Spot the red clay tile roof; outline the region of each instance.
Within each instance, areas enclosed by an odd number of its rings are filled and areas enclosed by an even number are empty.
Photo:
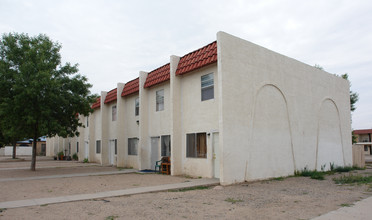
[[[100,108],[100,103],[101,97],[98,97],[95,103],[93,103],[92,108],[93,109]]]
[[[121,94],[121,96],[125,96],[130,95],[139,91],[139,78],[137,78],[135,79],[130,81],[125,84],[123,90]]]
[[[147,77],[145,83],[144,88],[147,88],[160,83],[170,80],[170,64],[168,63],[150,72]]]
[[[181,75],[211,64],[217,62],[217,42],[215,41],[211,43],[180,58],[180,60],[176,71],[176,75]]]
[[[358,130],[354,130],[354,132],[353,130],[354,134],[367,134],[372,133],[372,129],[362,129]]]
[[[104,103],[106,104],[112,102],[112,101],[116,101],[117,99],[117,88],[116,88],[112,90],[107,93]]]

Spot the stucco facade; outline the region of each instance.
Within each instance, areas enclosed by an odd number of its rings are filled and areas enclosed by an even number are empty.
[[[102,92],[99,100],[93,105],[94,111],[89,117],[89,127],[79,129],[81,135],[73,141],[80,143],[79,160],[86,158],[102,164],[139,169],[154,169],[154,161],[160,159],[164,153],[171,157],[171,175],[185,175],[220,178],[221,183],[225,184],[290,175],[295,171],[305,168],[318,169],[324,165],[328,170],[331,162],[338,166],[352,165],[349,90],[349,85],[346,80],[290,58],[223,32],[217,32],[217,41],[181,57],[171,55],[169,63],[149,72],[139,72],[139,78],[125,84],[119,83],[116,89],[108,92]],[[46,150],[51,154],[56,154],[56,149],[61,149],[61,140],[48,139],[53,149]],[[96,154],[96,140],[101,141],[101,152]],[[117,153],[113,156],[112,142],[117,140]],[[113,105],[116,110],[116,120],[112,121]],[[81,117],[86,123],[87,118]]]

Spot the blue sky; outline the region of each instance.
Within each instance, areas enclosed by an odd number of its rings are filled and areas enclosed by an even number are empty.
[[[87,1],[73,0],[47,1],[35,0],[0,0],[0,33],[23,32],[33,36],[42,32],[63,45],[61,52],[64,62],[79,63],[80,73],[87,76],[92,86],[92,93],[114,89],[117,82],[126,82],[137,77],[140,71],[150,71],[168,62],[170,55],[182,55],[214,41],[218,31],[224,31],[290,57],[311,65],[318,64],[328,72],[335,74],[348,73],[352,84],[351,89],[359,93],[360,100],[357,104],[357,109],[353,114],[353,129],[372,128],[372,2],[359,0],[330,0],[296,1],[286,0],[282,1],[220,0],[209,1],[203,0],[178,1],[164,0],[123,1],[115,0],[104,1],[92,0]]]

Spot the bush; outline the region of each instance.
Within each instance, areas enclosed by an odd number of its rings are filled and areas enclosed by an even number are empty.
[[[78,160],[78,156],[77,153],[74,153],[72,157],[74,161],[75,160]]]
[[[62,152],[61,150],[58,154],[58,157],[64,156],[63,150]]]
[[[350,175],[344,175],[338,178],[333,178],[333,181],[337,184],[355,184],[353,183],[362,184],[367,184],[372,182],[372,176],[368,176],[356,175],[348,174]]]
[[[324,172],[320,172],[316,170],[308,170],[306,166],[303,170],[299,171],[295,171],[295,176],[300,176],[309,177],[313,179],[323,180],[325,179],[324,176],[325,173]]]

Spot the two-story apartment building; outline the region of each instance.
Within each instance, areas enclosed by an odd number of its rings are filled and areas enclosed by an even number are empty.
[[[124,84],[119,82],[116,88],[108,92],[101,92],[101,96],[93,106],[94,112],[88,117],[79,119],[85,123],[85,128],[79,128],[81,136],[69,139],[64,139],[56,137],[48,139],[48,149],[47,154],[52,155],[69,145],[78,152],[80,160],[85,158],[106,165],[114,165],[120,167],[132,167],[136,169],[154,169],[155,162],[163,156],[171,156],[171,175],[185,175],[220,178],[222,184],[269,178],[290,175],[296,170],[307,168],[320,170],[321,165],[328,169],[331,162],[339,166],[352,165],[349,90],[349,85],[346,80],[290,58],[223,32],[218,32],[216,41],[183,56],[171,56],[169,63],[149,72],[140,72],[138,78]]]
[[[370,155],[372,155],[372,138],[371,140],[372,133],[372,129],[360,129],[358,130],[354,130],[353,132],[356,137],[357,146],[358,145],[362,145],[364,146],[364,150],[365,154]]]

